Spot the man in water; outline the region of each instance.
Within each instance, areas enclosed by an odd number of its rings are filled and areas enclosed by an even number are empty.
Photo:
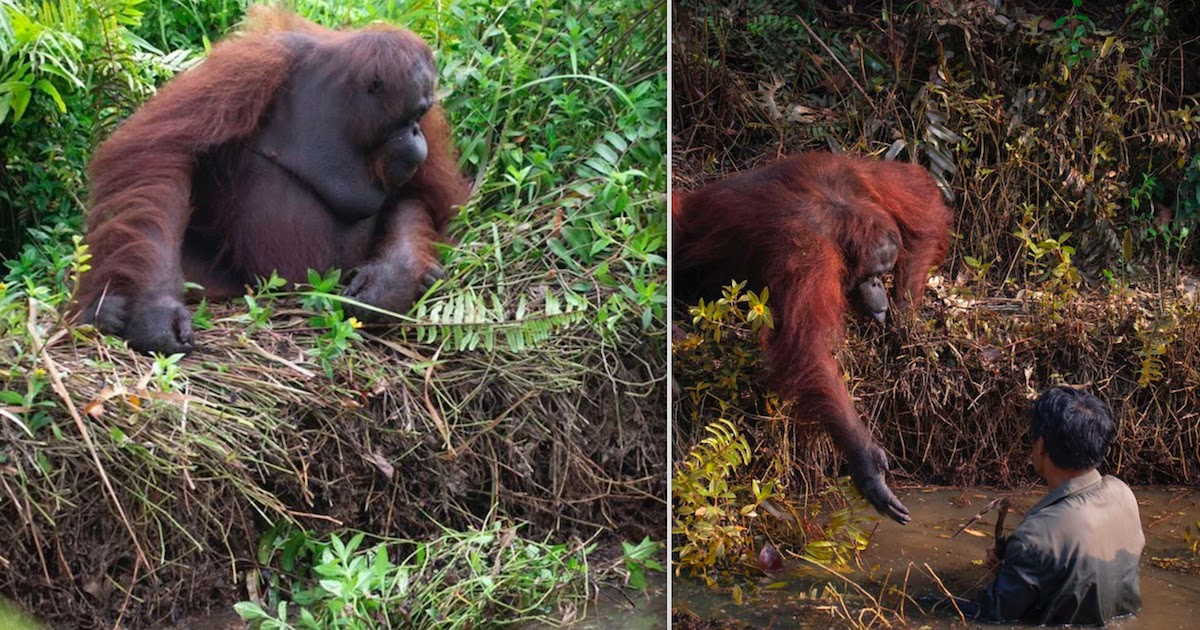
[[[998,557],[994,546],[988,550],[987,565],[995,571],[994,581],[970,603],[962,606],[964,612],[986,622],[1020,621],[1039,625],[1054,624],[1101,625],[1116,617],[1136,613],[1141,607],[1138,566],[1144,540],[1136,499],[1127,484],[1112,476],[1101,476],[1098,470],[1117,431],[1108,406],[1095,396],[1067,387],[1056,387],[1043,392],[1033,405],[1031,414],[1032,464],[1051,491],[1026,513],[1022,524],[1008,537]]]

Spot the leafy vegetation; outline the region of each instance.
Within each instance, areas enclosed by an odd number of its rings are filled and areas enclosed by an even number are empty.
[[[672,495],[675,501],[673,534],[682,542],[675,550],[678,554],[676,573],[685,567],[694,570],[711,568],[730,559],[742,561],[753,554],[748,523],[759,515],[757,511],[763,501],[773,497],[775,482],[753,479],[746,483],[731,482],[731,478],[750,464],[752,455],[749,445],[732,421],[722,419],[704,427],[710,436],[702,440],[689,451],[687,458],[677,466],[672,479]]]
[[[70,238],[82,225],[82,193],[86,190],[85,167],[94,142],[152,93],[156,84],[199,60],[192,49],[159,50],[138,34],[144,0],[46,1],[0,0],[0,155],[5,156],[0,165],[0,258],[6,259],[9,280],[33,277],[56,292],[64,280],[59,262],[70,258]]]
[[[884,328],[847,318],[847,336],[838,356],[854,406],[891,458],[891,479],[923,484],[1024,486],[1034,478],[1025,444],[1029,399],[1048,385],[1066,383],[1086,387],[1109,402],[1122,428],[1105,470],[1131,482],[1196,484],[1200,430],[1189,412],[1200,403],[1196,374],[1200,337],[1197,225],[1200,123],[1197,75],[1179,69],[1200,65],[1195,39],[1200,22],[1194,7],[1154,0],[1107,3],[1075,2],[810,3],[800,7],[757,0],[721,4],[681,0],[674,5],[673,187],[685,191],[795,152],[833,150],[921,164],[935,180],[957,215],[948,259],[930,279],[924,307],[914,315],[892,312]],[[831,586],[795,594],[795,574],[768,584],[753,573],[722,581],[763,539],[826,565],[851,561],[871,530],[853,492],[838,492],[826,481],[840,462],[819,428],[792,421],[787,406],[763,386],[763,355],[756,333],[735,316],[726,323],[712,303],[675,308],[673,425],[676,487],[690,487],[675,505],[696,504],[707,487],[726,493],[714,512],[725,526],[704,538],[694,510],[675,523],[677,549],[719,594],[749,609],[812,613],[816,624],[868,627],[912,625],[909,592],[891,575],[860,585],[839,574],[819,573]],[[773,496],[745,519],[736,510],[753,499],[745,487],[764,478],[775,483]],[[726,451],[711,449],[712,427],[731,421],[737,432]],[[797,537],[790,522],[822,520],[814,505],[832,522],[827,531]],[[812,602],[787,609],[788,594]],[[752,455],[732,457],[739,439]],[[713,551],[724,546],[726,559],[712,563]]]
[[[644,590],[647,586],[647,577],[650,572],[657,572],[661,573],[667,571],[659,560],[663,544],[646,537],[638,543],[622,542],[623,561],[628,577],[625,583],[631,588],[637,590]]]
[[[366,535],[358,532],[345,542],[335,534],[324,540],[313,538],[311,533],[288,529],[270,530],[260,544],[258,561],[264,567],[278,566],[265,585],[262,602],[245,601],[234,606],[240,616],[262,630],[322,630],[332,628],[363,630],[379,628],[469,628],[484,620],[497,627],[554,621],[555,601],[581,599],[588,590],[587,554],[593,547],[542,544],[521,538],[515,527],[497,522],[489,527],[470,533],[447,532],[429,541],[383,540],[368,549],[363,547]]]
[[[703,437],[694,438],[686,455],[676,464],[671,481],[677,575],[684,569],[703,577],[710,586],[717,583],[713,570],[735,565],[752,565],[763,534],[802,546],[804,559],[829,567],[846,567],[869,543],[863,524],[879,520],[846,476],[818,483],[822,488],[803,510],[786,493],[793,461],[791,453],[774,445],[790,443],[791,422],[783,405],[759,384],[763,358],[756,339],[763,326],[774,327],[767,293],[742,292],[746,282],[734,282],[723,289],[722,298],[688,308],[693,320],[683,326],[687,336],[673,340],[675,369],[684,376],[685,396],[675,404],[691,423],[703,427]],[[751,425],[747,409],[760,410],[774,420]]]
[[[455,242],[440,253],[448,276],[392,328],[365,328],[345,314],[340,272],[315,273],[297,287],[267,277],[234,304],[200,303],[192,318],[203,351],[188,356],[140,357],[113,339],[64,320],[65,306],[90,256],[81,242],[87,161],[94,146],[168,78],[196,63],[242,19],[246,0],[0,0],[0,253],[6,270],[0,288],[0,334],[8,367],[0,371],[0,471],[12,493],[0,505],[4,576],[21,598],[35,598],[50,577],[41,542],[46,532],[75,543],[63,551],[76,566],[96,567],[129,598],[109,600],[66,585],[69,595],[35,605],[39,615],[59,624],[149,620],[181,600],[196,605],[233,602],[227,571],[234,562],[242,587],[269,570],[235,560],[240,542],[284,526],[312,532],[309,561],[366,581],[307,601],[297,596],[324,587],[300,564],[273,597],[255,602],[280,623],[279,604],[331,623],[378,623],[357,616],[390,590],[400,573],[426,571],[432,590],[409,589],[409,597],[450,597],[452,580],[410,554],[417,542],[388,543],[385,568],[378,552],[333,546],[343,527],[372,534],[401,531],[471,565],[466,541],[487,535],[497,513],[541,540],[591,539],[600,523],[615,522],[657,533],[665,515],[662,423],[665,323],[666,54],[665,3],[649,0],[610,3],[468,0],[445,2],[289,2],[300,14],[330,27],[357,26],[381,19],[413,29],[430,43],[439,62],[440,90],[474,194],[450,229]],[[478,606],[447,610],[446,619],[478,627],[500,605],[530,617],[576,616],[588,566],[559,567],[561,582],[537,578],[555,562],[576,562],[585,550],[517,539],[511,549],[540,550],[544,557],[508,558],[498,574],[482,571],[474,585],[494,581]],[[604,570],[638,587],[656,566],[652,544],[615,551],[623,560]],[[181,595],[186,585],[216,600],[209,603]]]
[[[1177,4],[1146,0],[1117,3],[914,3],[849,11],[818,4],[800,10],[755,0],[724,7],[685,0],[677,4],[674,48],[675,188],[686,190],[789,153],[830,149],[922,164],[939,183],[957,214],[949,256],[931,280],[925,307],[912,321],[896,320],[899,333],[851,323],[840,361],[856,404],[900,471],[921,482],[1020,484],[1031,478],[1019,447],[1029,395],[1055,382],[1085,385],[1112,405],[1124,429],[1112,459],[1123,478],[1146,482],[1195,483],[1196,471],[1184,464],[1200,444],[1200,429],[1185,413],[1200,401],[1193,370],[1199,333],[1196,227],[1198,202],[1200,117],[1195,77],[1177,68],[1200,64],[1193,42],[1198,14]],[[709,423],[721,417],[746,417],[746,429],[783,416],[779,402],[762,387],[755,345],[738,339],[699,345],[689,336],[673,371],[685,395],[676,398],[675,455],[681,460]],[[799,450],[793,468],[773,476],[788,486],[830,469],[832,453],[826,442],[780,430],[769,439],[749,442]]]
[[[676,575],[685,567],[714,584],[707,570],[748,560],[754,556],[752,526],[764,501],[778,497],[776,478],[769,474],[760,477],[748,472],[754,453],[739,421],[728,417],[739,412],[740,397],[759,370],[758,351],[749,340],[763,326],[772,326],[770,310],[766,303],[770,295],[743,291],[745,282],[734,282],[723,289],[722,297],[709,303],[702,301],[689,309],[691,324],[698,332],[672,340],[675,369],[690,376],[684,395],[690,404],[676,408],[686,410],[691,421],[703,426],[704,435],[694,440],[686,455],[679,460],[672,475],[673,531],[676,543]]]

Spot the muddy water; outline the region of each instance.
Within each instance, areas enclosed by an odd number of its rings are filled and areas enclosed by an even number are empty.
[[[908,527],[888,521],[880,522],[862,562],[863,568],[845,574],[888,608],[899,610],[905,597],[942,594],[939,581],[954,595],[971,595],[986,582],[986,572],[981,562],[992,535],[996,514],[988,514],[955,539],[950,536],[999,493],[984,489],[939,489],[902,492],[902,499],[914,515]],[[754,572],[721,580],[717,589],[710,589],[694,578],[676,577],[673,588],[673,606],[710,621],[733,620],[754,628],[843,627],[847,624],[831,612],[830,605],[841,605],[822,595],[825,583],[836,582],[838,591],[845,593],[845,610],[855,617],[871,600],[837,577],[798,560],[789,560],[787,572],[773,580]],[[1200,489],[1135,488],[1146,538],[1140,580],[1144,604],[1140,615],[1111,624],[1120,629],[1200,629],[1200,575],[1160,567],[1187,556],[1183,541],[1184,526],[1200,521]],[[1013,505],[1005,523],[1007,533],[1019,524],[1024,513],[1045,493],[1043,487],[1013,496]],[[915,627],[946,628],[962,626],[961,622],[943,617],[924,617],[910,603],[904,604],[904,620]],[[734,603],[734,585],[743,592],[743,604]]]
[[[647,587],[644,593],[627,592],[616,589],[602,588],[595,600],[589,603],[584,618],[565,627],[571,630],[607,630],[611,629],[632,630],[664,630],[668,629],[667,580],[666,574],[654,573],[647,576]],[[535,626],[539,628],[557,628],[561,626]]]

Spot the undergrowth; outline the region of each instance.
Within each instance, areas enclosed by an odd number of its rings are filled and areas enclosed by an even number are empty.
[[[1180,264],[1200,261],[1194,235],[1200,202],[1199,105],[1195,97],[1200,84],[1185,68],[1200,62],[1197,15],[1190,6],[1153,0],[1049,6],[1037,3],[912,3],[842,12],[818,3],[798,9],[761,0],[750,0],[728,7],[683,0],[675,13],[676,42],[672,60],[677,80],[673,114],[678,134],[675,188],[690,189],[718,177],[802,150],[835,150],[921,163],[960,210],[947,271],[958,276],[967,257],[991,266],[982,273],[992,288],[1038,274],[1035,260],[1024,255],[1018,225],[1039,241],[1070,232],[1076,272],[1092,286],[1110,276],[1140,279],[1173,275]]]
[[[798,151],[833,150],[920,163],[941,185],[957,214],[949,257],[931,279],[924,309],[881,330],[847,320],[849,334],[839,356],[854,402],[893,460],[893,479],[926,483],[1019,485],[1032,479],[1019,446],[1029,399],[1047,386],[1064,382],[1083,387],[1110,402],[1123,431],[1109,464],[1125,479],[1139,483],[1194,483],[1199,477],[1200,433],[1189,412],[1197,403],[1196,344],[1200,337],[1195,224],[1200,182],[1200,108],[1194,96],[1200,85],[1178,66],[1200,64],[1196,14],[1175,4],[1144,0],[1114,4],[1062,3],[1052,11],[1034,3],[911,4],[840,11],[819,3],[799,10],[751,0],[720,10],[710,3],[682,1],[675,12],[674,78],[675,188],[683,191]],[[759,448],[796,452],[796,469],[828,474],[834,455],[815,427],[782,428],[781,402],[762,385],[761,351],[752,340],[696,344],[708,331],[678,315],[696,304],[677,307],[676,323],[692,334],[674,349],[675,373],[685,395],[676,398],[676,458],[707,434],[702,427],[722,417],[742,417]],[[738,382],[738,371],[749,375],[744,387],[715,396],[699,387]],[[788,482],[790,472],[770,470],[770,477]]]
[[[816,483],[822,488],[810,499],[788,495],[793,483],[793,454],[777,447],[778,429],[788,426],[786,411],[772,395],[766,394],[766,404],[778,411],[778,417],[752,419],[753,400],[746,397],[755,391],[762,358],[755,341],[763,326],[773,327],[768,292],[744,291],[745,282],[735,282],[724,288],[720,299],[688,308],[691,318],[684,337],[674,339],[673,352],[684,395],[676,404],[691,445],[673,470],[672,483],[676,575],[685,569],[715,586],[715,571],[740,565],[749,567],[766,541],[803,549],[800,557],[827,567],[844,568],[856,560],[869,541],[864,524],[878,519],[846,476]],[[755,421],[766,423],[761,428],[750,423]]]
[[[587,556],[595,545],[544,544],[523,538],[515,526],[498,522],[477,531],[464,533],[448,531],[428,541],[385,539],[364,547],[367,536],[361,532],[344,541],[336,534],[325,540],[312,537],[311,533],[287,528],[272,529],[265,534],[259,545],[258,562],[265,570],[252,576],[260,601],[245,601],[234,606],[241,617],[262,630],[413,628],[469,628],[484,620],[497,627],[527,624],[533,622],[552,623],[577,608],[590,590]]]
[[[454,242],[440,252],[448,276],[393,326],[364,327],[344,314],[340,272],[331,269],[287,290],[277,278],[264,278],[239,301],[194,305],[198,351],[187,356],[141,357],[120,341],[64,320],[65,306],[89,254],[77,241],[84,213],[85,165],[92,148],[172,74],[201,61],[211,44],[237,25],[246,6],[244,0],[0,0],[0,251],[7,272],[0,287],[0,339],[7,365],[0,373],[0,591],[56,625],[99,620],[149,623],[200,606],[244,598],[250,576],[267,572],[244,547],[273,527],[297,527],[324,546],[347,529],[382,537],[397,531],[448,553],[488,532],[494,514],[523,525],[513,549],[539,549],[566,562],[584,551],[530,540],[599,539],[661,537],[665,490],[664,456],[666,99],[664,3],[647,0],[607,3],[478,0],[353,3],[306,0],[288,3],[306,17],[335,28],[385,20],[419,32],[436,52],[442,98],[474,193],[449,230]],[[564,584],[521,583],[549,564],[510,561],[513,581],[497,582],[493,601],[512,604],[545,585],[548,599],[535,615],[576,615],[582,575],[573,564]],[[654,545],[629,544],[625,560],[599,570],[640,585],[656,565]],[[389,547],[387,577],[421,566],[404,545]],[[455,613],[467,625],[483,625],[484,602]],[[72,540],[47,556],[46,540]],[[259,602],[276,618],[281,599]],[[455,591],[419,591],[434,599]]]

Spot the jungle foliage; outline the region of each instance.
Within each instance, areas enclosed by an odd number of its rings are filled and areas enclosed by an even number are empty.
[[[477,627],[504,604],[522,612],[512,618],[575,618],[597,579],[644,584],[658,549],[652,541],[622,551],[614,537],[661,539],[665,493],[663,405],[665,401],[666,132],[665,3],[653,0],[606,3],[486,0],[387,2],[300,0],[284,3],[310,19],[335,28],[385,20],[417,31],[436,53],[442,96],[474,194],[449,230],[456,243],[442,251],[448,278],[394,327],[366,328],[344,315],[338,293],[344,273],[315,273],[292,289],[266,277],[233,304],[198,304],[193,319],[202,350],[186,357],[141,357],[117,340],[65,320],[67,300],[90,255],[79,241],[86,201],[86,164],[93,147],[172,75],[202,61],[207,50],[241,21],[246,0],[0,0],[0,301],[0,534],[0,591],[54,624],[150,623],[206,605],[226,606],[249,595],[265,615],[279,617],[279,604],[304,605],[319,619],[350,596],[378,596],[406,571],[432,579],[420,598],[452,597],[436,580],[446,566],[479,569],[478,584],[493,589],[473,607],[448,608],[432,618]],[[285,526],[306,532],[312,562],[283,583],[255,578],[275,569],[250,550],[266,533]],[[362,592],[324,591],[318,608],[291,589],[325,588],[313,567],[339,568],[344,579],[364,578]],[[583,541],[599,534],[614,561],[591,574],[578,565]],[[337,547],[360,532],[380,538],[403,531],[406,541],[379,551]],[[492,534],[502,539],[485,569],[473,544]],[[419,540],[440,552],[432,569],[410,554]]]
[[[939,2],[707,2],[680,0],[673,16],[673,188],[681,192],[799,151],[843,151],[922,164],[938,182],[957,216],[949,258],[930,280],[923,309],[912,315],[897,314],[883,329],[847,318],[847,339],[839,355],[855,405],[892,459],[889,483],[1015,486],[1033,481],[1024,441],[1029,400],[1043,388],[1062,382],[1084,387],[1109,401],[1122,426],[1106,469],[1133,483],[1195,483],[1200,477],[1200,431],[1191,414],[1200,402],[1200,326],[1197,227],[1200,205],[1200,18],[1191,4],[1138,0],[1123,3],[947,1]],[[729,490],[723,521],[750,530],[738,507],[755,507],[754,483],[772,482],[774,492],[793,501],[816,498],[838,471],[837,455],[799,405],[787,405],[762,385],[765,367],[759,338],[747,325],[713,326],[713,304],[676,304],[673,324],[675,476],[702,470]],[[708,443],[732,421],[741,453],[734,469]],[[675,532],[706,532],[726,550],[736,544],[715,538],[722,531],[690,513]],[[754,520],[769,537],[787,526],[776,518]],[[677,552],[708,561],[713,547],[703,541],[697,554],[677,544]],[[751,549],[752,536],[740,535],[740,549]],[[675,495],[676,507],[694,499]]]

